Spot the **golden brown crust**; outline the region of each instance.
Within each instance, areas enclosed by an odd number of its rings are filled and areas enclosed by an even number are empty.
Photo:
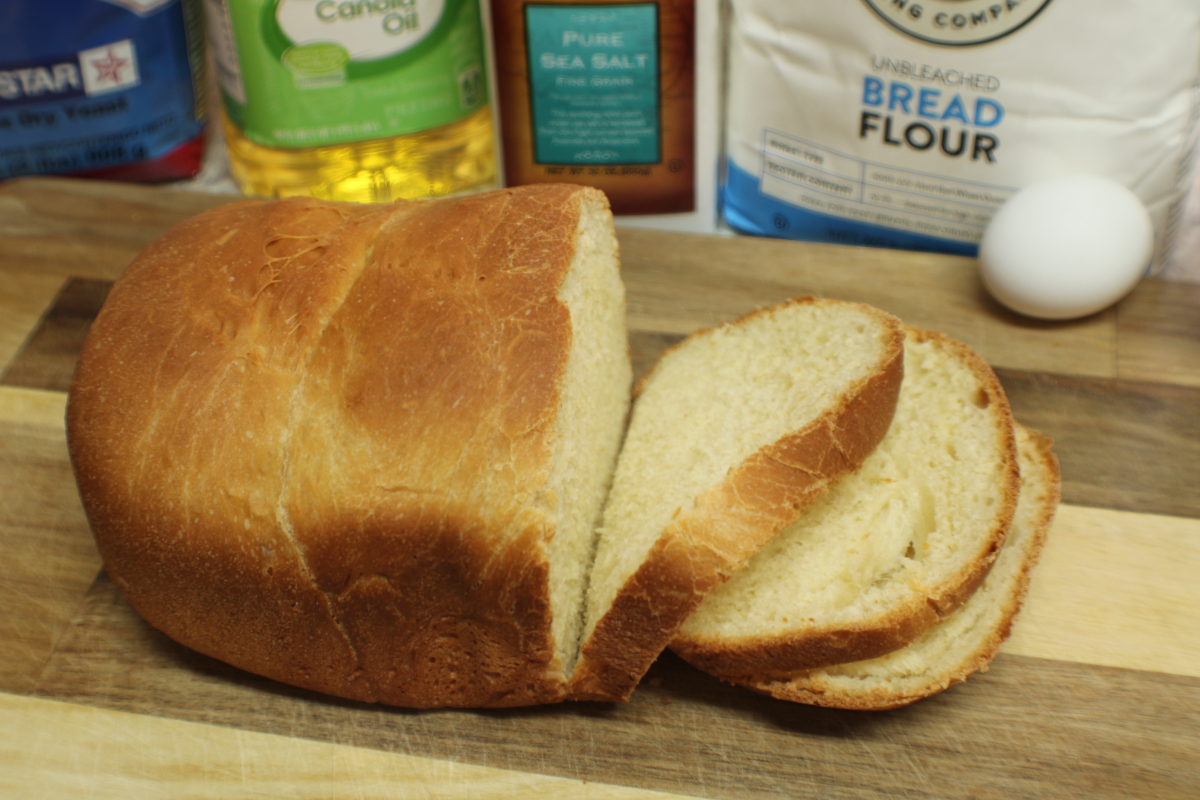
[[[1009,635],[1028,591],[1031,574],[1039,558],[1061,497],[1061,477],[1057,458],[1052,451],[1053,440],[1037,431],[1026,428],[1021,450],[1028,463],[1036,467],[1036,493],[1022,494],[1021,501],[1036,504],[1037,510],[1029,524],[1028,540],[1021,543],[1021,560],[1010,591],[1003,595],[999,621],[969,654],[954,664],[937,665],[927,673],[911,680],[895,680],[849,690],[817,672],[780,680],[763,677],[731,681],[779,699],[819,706],[856,710],[886,710],[900,707],[940,692],[978,672],[985,671]]]
[[[980,538],[975,553],[965,561],[960,570],[918,596],[853,625],[812,624],[770,636],[748,636],[741,638],[703,638],[675,639],[670,648],[698,669],[720,676],[751,676],[786,681],[798,671],[873,658],[904,647],[962,605],[983,582],[1001,547],[1016,509],[1020,478],[1011,410],[1004,391],[991,368],[969,347],[942,334],[905,327],[917,342],[935,341],[973,371],[982,385],[982,394],[974,402],[992,408],[996,415],[997,446],[1004,483],[1000,490],[1003,496],[990,530]]]
[[[557,294],[572,256],[582,197],[600,194],[581,187],[543,185],[456,199],[375,206],[328,203],[305,199],[229,204],[186,221],[146,249],[116,285],[88,337],[69,397],[68,437],[81,495],[108,571],[136,609],[153,625],[190,647],[261,675],[335,695],[409,706],[509,706],[562,699],[565,685],[553,653],[544,549],[554,527],[546,485],[571,325]]]
[[[664,530],[633,577],[620,590],[615,601],[584,644],[571,683],[571,698],[583,700],[624,700],[700,601],[844,474],[857,469],[886,433],[892,419],[903,376],[903,332],[898,320],[874,308],[859,307],[879,320],[887,338],[886,354],[876,371],[847,388],[837,402],[809,425],[760,450],[730,471],[724,480],[698,497],[692,509],[676,517]],[[733,324],[758,314],[769,314],[788,304],[835,302],[806,297],[755,311]]]

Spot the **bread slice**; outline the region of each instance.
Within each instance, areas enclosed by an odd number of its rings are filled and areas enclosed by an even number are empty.
[[[762,309],[724,326],[695,334],[668,352],[640,385],[603,520],[589,587],[583,645],[570,690],[574,699],[619,700],[629,697],[639,679],[702,599],[841,476],[856,469],[882,438],[890,425],[903,375],[903,331],[897,319],[867,306],[808,297]]]
[[[85,344],[68,401],[68,437],[81,495],[106,567],[118,587],[150,623],[189,647],[260,675],[342,697],[407,706],[509,706],[563,700],[582,625],[582,601],[595,528],[626,420],[631,380],[617,245],[606,199],[596,189],[541,185],[461,198],[383,205],[337,204],[306,199],[228,204],[184,222],[149,247],[116,283]]]
[[[1004,544],[985,581],[966,603],[939,624],[905,647],[881,657],[802,672],[787,680],[742,679],[745,686],[780,699],[829,707],[878,711],[902,706],[941,691],[979,671],[984,671],[1010,633],[1012,623],[1022,604],[1031,576],[1054,516],[1060,498],[1060,476],[1051,440],[1035,431],[1018,427],[1018,448],[1020,457],[1021,489],[1016,514]]]
[[[938,334],[909,328],[905,348],[905,376],[891,430],[855,474],[846,476],[718,590],[709,595],[676,635],[671,649],[700,669],[741,682],[744,676],[786,678],[800,670],[876,657],[904,646],[949,615],[979,586],[997,554],[1016,508],[1019,478],[1012,417],[1005,395],[991,369],[965,345]]]

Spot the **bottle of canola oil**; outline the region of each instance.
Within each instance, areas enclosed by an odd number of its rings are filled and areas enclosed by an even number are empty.
[[[496,146],[490,106],[484,35],[479,0],[205,0],[218,81],[223,98],[222,119],[233,177],[246,194],[269,197],[305,195],[327,199],[364,202],[446,195],[493,188],[496,184]]]

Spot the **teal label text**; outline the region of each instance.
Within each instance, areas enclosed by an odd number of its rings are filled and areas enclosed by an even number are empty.
[[[535,162],[545,164],[647,164],[661,161],[661,132],[659,94],[658,8],[656,3],[620,5],[529,5],[525,7]]]

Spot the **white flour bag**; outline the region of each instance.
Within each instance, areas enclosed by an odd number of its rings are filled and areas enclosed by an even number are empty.
[[[822,3],[787,0],[731,0],[724,211],[728,223],[741,232],[799,239],[974,255],[984,228],[1003,201],[1030,183],[1065,174],[1088,173],[1115,179],[1133,190],[1149,209],[1156,229],[1156,266],[1163,262],[1184,195],[1191,156],[1200,55],[1200,0],[832,0]]]

